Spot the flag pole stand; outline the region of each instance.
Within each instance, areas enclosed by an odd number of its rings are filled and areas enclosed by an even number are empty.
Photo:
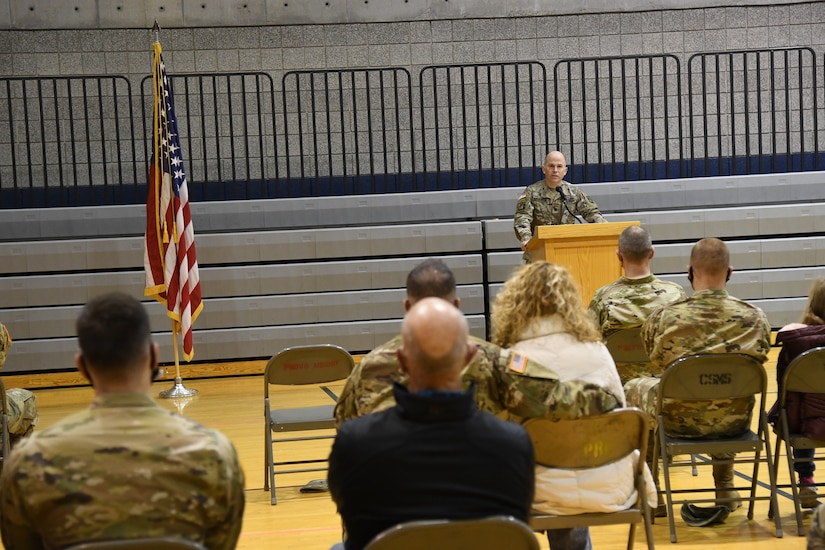
[[[188,388],[184,386],[180,373],[177,331],[173,321],[173,342],[175,365],[176,372],[175,381],[173,387],[167,390],[164,390],[159,393],[159,397],[164,398],[183,398],[192,397],[198,395],[198,390]]]

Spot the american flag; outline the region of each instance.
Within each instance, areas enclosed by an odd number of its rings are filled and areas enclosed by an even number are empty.
[[[155,42],[153,75],[154,93],[153,137],[147,196],[144,264],[146,279],[144,295],[154,298],[167,306],[167,314],[173,321],[173,330],[182,335],[184,357],[188,362],[194,356],[192,326],[202,309],[201,293],[192,220],[189,207],[187,183],[174,110],[173,99],[161,54],[162,50],[159,42]]]

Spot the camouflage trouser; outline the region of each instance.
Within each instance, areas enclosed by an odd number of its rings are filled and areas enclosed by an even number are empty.
[[[754,401],[752,397],[743,399],[706,401],[684,401],[664,400],[662,413],[664,425],[668,435],[684,438],[709,439],[732,437],[739,435],[749,429]],[[657,416],[656,401],[659,378],[643,377],[629,381],[624,387],[627,404],[641,409],[655,417]],[[723,455],[714,455],[715,458],[733,458],[733,453]]]
[[[651,363],[643,363],[617,362],[616,365],[621,381],[623,385],[627,384],[632,379],[644,377],[650,377],[661,376],[662,370]],[[654,394],[654,405],[655,403],[655,392]]]
[[[815,511],[811,521],[811,525],[807,537],[807,550],[825,550],[825,504],[821,504]]]
[[[13,388],[6,391],[6,398],[8,406],[8,414],[9,430],[12,442],[16,441],[32,432],[39,419],[37,409],[35,396],[32,392],[24,389]]]

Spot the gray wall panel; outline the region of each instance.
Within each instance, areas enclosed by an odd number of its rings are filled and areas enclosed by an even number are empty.
[[[819,205],[802,204],[804,205],[773,205],[763,206],[759,211],[759,229],[757,235],[774,235],[798,233],[813,233],[815,229],[816,215],[820,213]]]
[[[260,244],[260,256],[262,261],[312,260],[319,257],[316,246],[316,240],[321,230],[298,230],[294,231],[281,231],[261,233],[259,238]]]
[[[806,296],[810,288],[812,281],[817,277],[825,276],[825,267],[817,267],[815,268],[803,268],[774,270],[762,272],[763,287],[760,294],[755,296],[751,296],[751,299],[768,298],[785,298]]]
[[[461,190],[459,191],[441,191],[425,193],[421,195],[421,202],[425,209],[425,220],[452,220],[473,219],[477,217],[476,198],[476,190]]]
[[[730,237],[759,234],[759,207],[753,207],[751,208],[711,209],[705,210],[705,236],[723,239]]]
[[[145,242],[144,237],[123,237],[119,238],[93,239],[86,241],[86,265],[88,270],[104,270],[126,268],[143,269]]]
[[[482,222],[484,234],[485,246],[488,250],[510,250],[519,248],[519,242],[515,235],[513,225],[514,221],[512,217],[508,219],[494,220],[486,220]]]
[[[261,201],[265,217],[263,227],[271,229],[279,229],[321,227],[328,221],[321,222],[319,216],[323,199],[309,198],[301,198],[299,199],[282,199]]]
[[[765,312],[773,329],[778,329],[790,323],[799,322],[806,304],[806,298],[786,298],[780,299],[751,300],[750,303],[759,307]]]
[[[252,228],[262,228],[267,227],[266,222],[265,208],[261,201],[250,200],[244,201],[200,202],[190,202],[190,210],[197,239],[198,232],[240,230]]]
[[[267,233],[251,232],[245,233],[229,233],[196,235],[197,258],[200,266],[215,264],[242,263],[261,262],[262,239],[271,236]]]
[[[761,263],[761,268],[775,268],[789,266],[812,266],[825,264],[825,237],[813,237],[809,238],[803,238],[768,240],[761,241],[762,258]]]
[[[477,216],[482,219],[503,217],[512,218],[515,213],[516,204],[519,197],[523,191],[523,187],[508,187],[506,188],[482,189],[476,190],[476,203]]]
[[[458,224],[429,224],[424,226],[426,236],[425,249],[428,254],[462,251],[468,253],[480,251],[482,247],[481,222],[465,222]]]
[[[513,271],[523,264],[522,253],[520,250],[515,252],[502,252],[490,253],[488,256],[488,281],[496,283],[506,281],[512,275]]]

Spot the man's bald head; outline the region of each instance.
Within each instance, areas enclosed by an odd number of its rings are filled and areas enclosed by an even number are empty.
[[[715,276],[726,275],[730,266],[730,259],[728,247],[723,241],[715,238],[706,238],[697,242],[692,249],[690,257],[690,264],[695,272]]]
[[[460,374],[473,352],[468,344],[469,329],[467,321],[461,312],[449,302],[439,298],[428,297],[418,301],[410,308],[402,324],[402,347],[397,351],[402,368],[410,375],[410,391],[418,391],[425,389],[455,389],[444,384],[458,382],[460,387]]]
[[[643,262],[649,260],[653,246],[649,232],[641,226],[636,225],[625,228],[620,235],[618,245],[619,252],[625,260],[636,263]]]

